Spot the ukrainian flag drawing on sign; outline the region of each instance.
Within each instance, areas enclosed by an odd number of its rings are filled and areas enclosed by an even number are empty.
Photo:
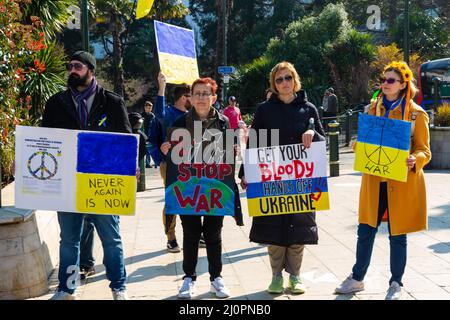
[[[358,136],[356,150],[355,164],[354,169],[361,172],[389,179],[406,182],[408,171],[406,161],[409,155],[410,141],[411,123],[406,121],[373,116],[360,113],[358,125]]]
[[[138,148],[139,136],[134,134],[103,132],[20,126],[16,127],[16,164],[17,172],[16,176],[15,197],[16,205],[24,209],[34,209],[91,214],[119,215],[134,216],[136,206],[136,171],[138,167]]]
[[[192,84],[199,76],[196,53],[194,32],[191,30],[168,24],[157,21],[154,21],[155,31],[160,67],[165,76],[168,83],[179,84],[183,83]]]
[[[249,149],[245,150],[244,155],[245,176],[248,183],[247,192],[248,209],[250,217],[272,216],[317,211],[329,210],[329,200],[326,163],[326,146],[325,141],[311,143],[311,148],[307,149],[301,144]]]
[[[77,141],[76,192],[76,206],[77,212],[104,214],[130,215],[134,215],[135,208],[137,145],[137,140],[135,136],[129,135],[117,135],[98,133],[82,132],[78,134]]]

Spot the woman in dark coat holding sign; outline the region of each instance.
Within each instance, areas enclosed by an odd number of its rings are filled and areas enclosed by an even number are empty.
[[[191,298],[195,291],[196,275],[196,267],[198,256],[198,248],[200,237],[203,231],[206,246],[210,277],[211,284],[210,291],[215,294],[218,298],[226,298],[230,296],[230,292],[225,285],[221,276],[222,266],[222,245],[221,234],[224,216],[204,216],[203,221],[201,215],[180,215],[183,229],[183,269],[185,273],[183,284],[177,297],[187,299]],[[192,135],[194,128],[194,122],[201,121],[202,133],[207,129],[215,129],[220,130],[223,134],[223,141],[225,141],[225,133],[229,126],[228,118],[219,113],[216,109],[212,107],[217,98],[216,92],[217,88],[216,82],[210,78],[202,78],[197,80],[192,84],[191,93],[191,99],[193,108],[174,122],[173,128],[187,128]],[[240,204],[238,187],[234,181],[234,156],[233,163],[223,163],[217,164],[217,168],[227,168],[228,177],[231,176],[234,192],[234,217],[238,225],[242,225],[242,214]],[[172,145],[171,142],[166,142],[161,145],[161,150],[164,155],[167,155]],[[210,202],[214,202],[212,192],[211,190]],[[200,199],[196,205],[200,206]],[[174,148],[173,153],[177,150]]]
[[[303,143],[306,148],[310,147],[313,141],[323,141],[325,134],[316,107],[311,103],[307,101],[306,93],[302,90],[299,76],[293,65],[287,62],[281,62],[272,69],[270,76],[271,89],[273,93],[269,100],[259,106],[255,115],[251,128],[255,130],[258,135],[260,129],[268,129],[268,146],[275,145],[270,141],[271,129],[279,129],[279,145],[286,145]],[[317,226],[315,220],[315,212],[303,213],[263,217],[254,217],[249,239],[253,242],[267,244],[273,275],[272,282],[268,289],[268,293],[283,293],[283,287],[282,272],[284,268],[290,274],[289,283],[289,290],[295,294],[305,293],[305,288],[300,279],[300,269],[303,255],[304,245],[309,244],[317,244],[318,240]],[[242,166],[240,174],[242,187],[246,189],[247,185]]]

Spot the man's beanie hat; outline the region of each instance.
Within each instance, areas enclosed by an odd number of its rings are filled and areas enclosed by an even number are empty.
[[[140,113],[134,112],[132,112],[128,114],[128,116],[131,126],[133,127],[137,124],[139,120],[143,119],[142,115]]]
[[[88,52],[84,51],[77,51],[71,56],[70,60],[76,60],[82,62],[88,66],[91,70],[94,70],[96,67],[96,60],[94,56]]]

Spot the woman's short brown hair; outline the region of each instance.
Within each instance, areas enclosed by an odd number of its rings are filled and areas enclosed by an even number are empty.
[[[201,84],[210,85],[212,94],[215,95],[216,95],[216,93],[218,86],[216,82],[216,81],[209,77],[205,77],[207,78],[200,78],[194,81],[191,87],[191,91],[192,95],[194,93],[194,89],[196,85]]]
[[[276,73],[280,71],[281,70],[286,69],[290,71],[294,79],[294,93],[295,93],[301,90],[301,83],[300,78],[294,66],[290,63],[286,61],[283,61],[274,66],[271,71],[270,76],[270,88],[272,92],[277,93],[279,93],[278,92],[275,85],[275,79]]]

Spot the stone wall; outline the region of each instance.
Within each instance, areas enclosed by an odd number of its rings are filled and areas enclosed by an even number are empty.
[[[57,220],[57,216],[55,212],[35,212],[31,210],[23,210],[12,207],[0,208],[0,299],[24,299],[38,296],[48,292],[48,279],[56,266],[59,255],[59,228]]]
[[[427,169],[450,169],[450,127],[430,127],[430,146],[432,154],[431,162],[427,165]]]

